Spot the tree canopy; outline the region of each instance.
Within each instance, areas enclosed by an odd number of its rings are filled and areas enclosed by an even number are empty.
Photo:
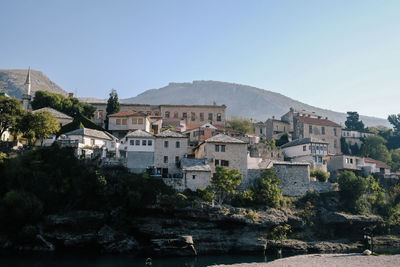
[[[24,111],[22,105],[18,99],[12,98],[4,96],[0,96],[0,136],[7,130],[15,131],[14,130],[18,123],[18,121],[24,113]]]
[[[365,138],[364,145],[363,143],[361,154],[366,157],[370,157],[377,160],[382,161],[387,163],[390,162],[390,155],[389,151],[385,145],[387,141],[382,137],[380,136],[373,135]]]
[[[347,119],[345,123],[347,129],[350,130],[360,131],[364,130],[364,124],[363,122],[359,120],[359,116],[358,112],[352,112],[350,111],[346,113],[348,114]]]
[[[253,125],[251,121],[251,120],[243,118],[232,117],[231,119],[227,121],[227,127],[233,130],[238,131],[244,133],[252,133],[254,132]]]
[[[106,110],[107,114],[108,115],[114,114],[119,112],[120,110],[120,105],[119,103],[117,91],[114,89],[112,89],[109,95],[109,100],[108,98]],[[106,129],[108,129],[108,116],[105,121],[105,125]]]
[[[31,103],[34,110],[46,107],[50,107],[66,114],[74,118],[79,115],[82,115],[89,118],[92,118],[95,109],[91,104],[79,102],[78,98],[72,97],[66,97],[60,94],[57,94],[45,91],[36,91],[34,99]]]
[[[56,118],[48,111],[41,111],[36,113],[28,112],[25,113],[20,120],[18,126],[18,131],[22,133],[24,137],[28,139],[31,144],[33,139],[40,140],[42,144],[43,141],[48,135],[57,133],[60,129],[60,124]]]
[[[400,114],[394,115],[396,114],[393,114],[388,116],[388,121],[393,125],[394,129],[396,132],[400,132]]]
[[[237,193],[237,189],[241,182],[243,177],[239,171],[235,169],[231,170],[221,166],[217,165],[216,168],[216,172],[211,181],[211,183],[214,188],[218,203],[222,203],[225,199],[230,197]]]

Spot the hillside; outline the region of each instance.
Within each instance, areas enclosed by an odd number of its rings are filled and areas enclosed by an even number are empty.
[[[334,121],[343,124],[346,119],[346,114],[316,107],[294,100],[281,94],[249,86],[231,83],[212,81],[193,81],[193,83],[171,83],[167,86],[159,89],[151,89],[135,97],[122,100],[123,102],[132,103],[161,104],[211,104],[215,102],[219,105],[225,104],[227,107],[227,116],[239,116],[254,119],[260,121],[264,121],[268,118],[274,116],[278,118],[289,110],[290,107],[301,110],[313,111]],[[368,126],[384,125],[389,126],[387,120],[379,118],[364,116],[360,116],[364,123]]]
[[[24,85],[26,78],[28,70],[24,69],[20,70],[0,69],[0,92],[4,92],[13,97],[21,98],[23,93],[25,89]],[[45,75],[41,71],[31,70],[31,84],[32,96],[36,92],[34,91],[43,90],[64,95],[68,93],[52,81]]]

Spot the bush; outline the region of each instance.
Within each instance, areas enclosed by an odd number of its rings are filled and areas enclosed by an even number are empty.
[[[314,170],[313,169],[310,173],[310,176],[313,177],[317,178],[318,181],[322,182],[326,182],[328,179],[329,178],[329,174],[328,173],[318,169]]]
[[[215,195],[211,187],[209,185],[207,188],[203,189],[197,189],[196,192],[201,199],[207,202],[211,203],[214,198]]]
[[[280,179],[275,176],[275,172],[273,168],[261,171],[261,178],[257,179],[254,185],[251,189],[254,193],[254,204],[264,205],[270,207],[275,208],[279,207],[282,196],[282,192],[278,186],[280,183]]]
[[[343,171],[339,176],[338,182],[339,184],[339,192],[341,200],[345,209],[351,212],[357,212],[357,210],[366,210],[366,204],[362,200],[358,201],[362,195],[366,193],[368,186],[367,180],[365,178],[356,176],[353,172],[347,171]],[[357,208],[356,206],[357,203]]]
[[[249,207],[253,205],[254,197],[254,192],[251,190],[248,190],[241,192],[233,197],[232,201],[231,202],[232,205],[238,207]]]

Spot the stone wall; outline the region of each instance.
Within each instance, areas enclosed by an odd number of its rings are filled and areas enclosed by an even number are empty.
[[[209,171],[186,171],[186,173],[184,173],[184,186],[194,191],[195,191],[200,188],[205,188],[211,184],[211,172]]]
[[[157,137],[155,141],[155,153],[154,162],[155,168],[168,168],[168,173],[173,174],[182,173],[179,167],[179,163],[188,151],[188,138]],[[168,162],[164,164],[164,156],[168,156]],[[168,147],[164,147],[164,141],[168,141]],[[179,142],[179,148],[176,147],[176,142]],[[176,157],[180,157],[177,165]]]
[[[265,159],[276,160],[280,161],[284,159],[283,153],[280,147],[272,147],[269,145],[262,143],[258,143],[249,146],[250,156],[251,157],[255,157]]]
[[[127,160],[126,167],[132,172],[137,173],[141,173],[145,172],[148,167],[153,166],[154,166],[154,152],[127,152]]]

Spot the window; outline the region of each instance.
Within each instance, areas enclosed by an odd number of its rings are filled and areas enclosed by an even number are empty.
[[[168,141],[164,141],[164,147],[167,148],[168,148],[168,145],[169,147]]]
[[[154,114],[157,116],[159,116],[159,112],[157,110]]]
[[[90,139],[90,145],[93,146],[95,145],[95,139]]]
[[[196,112],[191,112],[191,121],[195,121],[196,116],[195,113]]]
[[[222,117],[221,113],[218,113],[217,116],[217,121],[220,121],[218,122],[222,121]]]
[[[146,140],[142,140],[142,146],[146,146],[147,142]]]
[[[170,117],[170,113],[171,112],[167,111],[165,113],[165,118],[169,118]]]
[[[168,156],[164,156],[164,163],[168,163]]]
[[[179,116],[178,112],[174,112],[174,118],[178,118]]]
[[[176,148],[180,148],[180,141],[176,141]]]
[[[127,119],[122,119],[122,125],[127,125]]]
[[[132,124],[137,124],[137,118],[132,118]]]
[[[334,148],[337,148],[337,140],[334,140]]]
[[[325,135],[325,127],[322,127],[321,130],[322,135]]]
[[[140,146],[140,140],[135,140],[135,144],[136,146]]]
[[[183,111],[182,116],[185,120],[187,117],[187,113],[185,112],[184,113]]]
[[[98,115],[98,119],[102,119],[103,117],[103,111],[101,110],[99,110]]]
[[[130,140],[130,145],[133,146],[134,146],[134,140]]]
[[[143,124],[143,118],[138,118],[138,124]]]
[[[116,125],[121,125],[121,119],[116,119]]]
[[[212,121],[213,119],[213,113],[209,113],[208,116],[208,120]]]
[[[148,146],[152,146],[152,140],[148,140],[147,143]]]
[[[176,156],[175,159],[175,163],[179,163],[179,156]]]
[[[211,135],[214,136],[215,136],[215,132],[212,132]]]
[[[221,152],[225,152],[225,148],[226,146],[225,145],[221,145]]]
[[[216,166],[219,165],[219,160],[215,160],[215,164]]]
[[[204,136],[204,130],[200,130],[199,133],[200,136]]]
[[[219,152],[219,150],[220,152],[219,145],[215,145],[215,152]]]
[[[334,136],[337,136],[337,129],[336,128],[332,129],[334,130]]]
[[[192,175],[192,179],[195,179],[196,177],[196,175]]]
[[[303,151],[306,151],[307,149],[305,144],[303,147]]]
[[[229,165],[229,161],[223,160],[221,160],[221,166],[223,166],[228,167]]]
[[[200,113],[200,121],[204,121],[204,113]]]
[[[309,129],[309,134],[312,134],[313,132],[312,126],[310,124]]]
[[[261,127],[260,130],[260,134],[264,133],[263,132]]]

